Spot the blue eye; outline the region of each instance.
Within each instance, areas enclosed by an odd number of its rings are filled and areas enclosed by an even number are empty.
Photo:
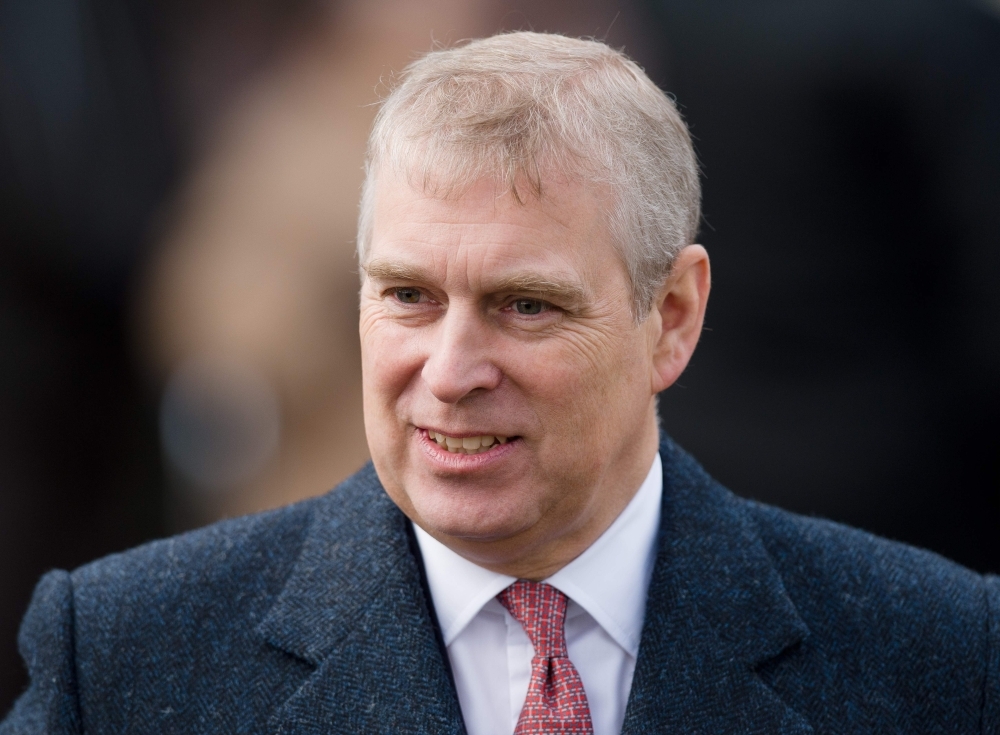
[[[421,294],[419,290],[414,288],[398,288],[393,291],[396,299],[403,303],[413,304],[419,302]]]
[[[513,307],[516,312],[523,315],[536,315],[540,313],[544,310],[544,303],[540,301],[532,299],[519,299],[513,302]]]

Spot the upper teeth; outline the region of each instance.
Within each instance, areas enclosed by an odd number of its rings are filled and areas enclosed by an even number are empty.
[[[503,436],[486,435],[460,438],[448,436],[437,432],[428,432],[430,437],[443,448],[452,453],[474,454],[488,450],[494,443],[505,444],[509,439]]]

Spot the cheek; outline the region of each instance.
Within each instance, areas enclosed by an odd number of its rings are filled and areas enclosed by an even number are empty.
[[[363,313],[361,322],[360,335],[362,357],[363,385],[367,412],[369,402],[373,405],[396,400],[420,369],[423,361],[418,352],[418,344],[412,332],[376,315],[366,319]]]
[[[388,321],[373,320],[362,324],[361,334],[362,356],[364,425],[371,456],[387,488],[397,483],[397,471],[405,459],[409,445],[404,436],[405,422],[401,417],[407,388],[419,373],[421,362],[415,354],[413,336]]]
[[[401,472],[406,463],[406,455],[409,443],[403,440],[403,425],[399,419],[400,400],[415,373],[419,373],[419,362],[406,356],[413,353],[412,341],[403,329],[377,314],[362,312],[359,332],[362,352],[363,402],[365,431],[372,459],[387,491],[399,503],[403,496],[393,491],[401,486]]]
[[[508,374],[530,398],[534,409],[541,414],[548,432],[564,441],[588,444],[618,430],[616,426],[633,413],[633,405],[649,400],[649,395],[640,395],[642,383],[638,378],[642,365],[641,355],[637,353],[636,340],[602,333],[597,335],[572,335],[556,343],[544,344],[526,354],[522,354],[523,359],[510,362]]]

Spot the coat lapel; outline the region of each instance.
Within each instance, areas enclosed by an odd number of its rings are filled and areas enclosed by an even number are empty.
[[[812,727],[759,678],[756,672],[761,665],[776,658],[808,636],[808,630],[797,613],[741,501],[713,481],[694,461],[666,437],[660,449],[664,465],[664,500],[657,561],[650,586],[645,623],[623,733],[674,732],[715,734],[720,733],[812,733]]]
[[[269,644],[311,663],[316,669],[289,700],[272,716],[270,731],[279,733],[464,733],[462,718],[423,590],[419,568],[408,541],[404,516],[384,493],[371,464],[319,503],[311,528],[286,586],[258,629]]]

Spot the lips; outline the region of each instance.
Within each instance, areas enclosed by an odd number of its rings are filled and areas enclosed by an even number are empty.
[[[472,455],[487,452],[496,444],[506,444],[509,438],[501,435],[482,435],[459,437],[451,436],[431,430],[427,430],[428,437],[437,443],[439,447],[450,453]]]

